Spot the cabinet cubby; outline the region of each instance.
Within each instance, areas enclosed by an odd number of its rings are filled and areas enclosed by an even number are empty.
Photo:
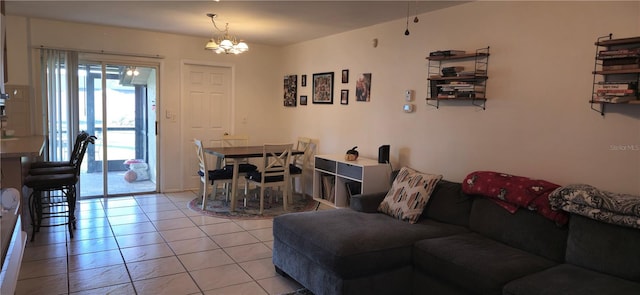
[[[356,194],[368,194],[388,191],[390,187],[390,166],[384,163],[380,163],[376,160],[361,157],[354,161],[348,161],[344,160],[344,155],[316,155],[313,181],[313,196],[314,200],[331,207],[338,208],[349,207],[350,200],[350,196]]]

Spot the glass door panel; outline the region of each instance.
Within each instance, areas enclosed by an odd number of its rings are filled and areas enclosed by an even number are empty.
[[[97,137],[94,144],[88,146],[82,165],[80,180],[80,197],[102,196],[105,195],[104,185],[105,179],[102,173],[102,168],[100,163],[103,161],[104,137],[102,133],[102,128],[95,128],[102,125],[102,100],[103,95],[102,90],[102,65],[98,64],[80,64],[78,77],[79,83],[79,130],[84,130]]]
[[[155,91],[155,68],[139,67],[120,65],[88,65],[81,65],[86,71],[86,76],[81,76],[81,100],[84,92],[85,104],[81,106],[81,112],[85,107],[85,114],[80,115],[81,121],[85,120],[87,124],[80,126],[80,130],[85,130],[99,137],[93,150],[87,152],[87,177],[81,175],[81,196],[117,195],[156,191],[155,171],[151,171],[150,167],[155,167],[155,159],[148,156],[155,153],[155,116],[152,130],[154,137],[149,141],[149,99],[148,90],[151,86]]]

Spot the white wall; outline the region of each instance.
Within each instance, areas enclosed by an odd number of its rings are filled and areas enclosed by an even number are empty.
[[[10,84],[29,83],[29,74],[23,74],[20,66],[28,64],[28,44],[36,45],[163,55],[160,77],[159,109],[180,110],[179,66],[182,60],[198,60],[232,64],[236,65],[235,114],[236,133],[249,133],[253,143],[294,139],[299,135],[318,139],[319,153],[343,153],[353,146],[358,145],[362,156],[376,157],[378,145],[390,144],[394,168],[407,165],[424,171],[443,174],[446,179],[459,181],[472,170],[492,170],[548,180],[562,185],[576,182],[587,183],[612,191],[640,194],[640,106],[611,106],[604,118],[589,108],[593,66],[596,38],[611,33],[616,37],[640,36],[640,4],[636,2],[482,2],[465,4],[419,16],[420,23],[410,23],[410,36],[404,36],[405,20],[400,20],[281,48],[250,44],[251,52],[238,56],[216,56],[202,50],[205,39],[152,32],[8,16]],[[425,104],[427,67],[426,57],[430,51],[446,49],[470,50],[491,45],[487,110],[455,103],[436,109]],[[160,151],[161,181],[163,191],[182,189],[180,169],[170,169],[179,165],[180,148],[173,143],[180,134],[179,119],[171,123],[163,118],[160,123],[161,143]],[[282,82],[284,74],[307,74],[308,87],[299,87],[297,95],[308,95],[310,105],[287,108],[282,106],[283,91]],[[336,72],[333,106],[311,104],[312,73]],[[361,73],[372,73],[372,102],[355,102],[355,77]],[[401,111],[404,89],[414,89],[416,112],[407,115]],[[349,105],[339,105],[340,89],[350,89]],[[350,69],[349,84],[339,83],[341,69]],[[379,38],[379,47],[372,48],[373,38]],[[283,126],[284,134],[272,131]]]
[[[533,2],[499,1],[495,2],[475,2],[421,15],[419,23],[409,22],[410,36],[404,36],[405,20],[400,20],[287,47],[284,74],[307,74],[309,79],[313,73],[335,71],[334,105],[310,105],[281,109],[281,115],[291,119],[291,138],[301,135],[319,138],[319,153],[342,153],[357,144],[361,155],[376,158],[378,145],[390,144],[393,168],[407,165],[426,172],[441,173],[447,179],[460,181],[470,172],[476,170],[492,170],[548,180],[559,184],[586,183],[617,192],[640,194],[640,106],[610,106],[604,118],[589,108],[596,38],[611,33],[618,38],[640,35],[640,10],[638,2]],[[471,50],[491,46],[486,110],[463,104],[442,104],[439,110],[426,105],[427,56],[430,51],[449,49]],[[359,73],[372,73],[371,102],[354,102],[355,79]],[[417,111],[406,115],[402,110],[404,89],[415,90]],[[350,89],[349,106],[339,105],[340,89]],[[341,69],[350,69],[350,80],[348,84],[339,83]],[[307,87],[299,87],[299,95],[312,96],[310,82]],[[380,40],[377,49],[372,46],[373,38]]]
[[[270,118],[266,125],[262,119],[263,115],[277,112],[280,100],[275,96],[281,88],[282,79],[278,75],[279,69],[280,51],[274,47],[252,44],[250,51],[239,56],[225,55],[217,55],[202,48],[208,39],[204,38],[130,29],[9,16],[7,28],[10,33],[11,55],[9,66],[11,84],[22,85],[30,85],[35,88],[33,100],[40,103],[39,88],[38,51],[31,48],[43,45],[48,47],[137,54],[163,56],[157,60],[160,64],[157,112],[159,120],[159,151],[160,187],[162,191],[174,191],[183,189],[181,169],[174,169],[184,164],[181,160],[182,148],[179,143],[181,135],[180,71],[182,62],[186,60],[208,63],[230,64],[235,66],[235,94],[234,101],[236,113],[234,119],[235,133],[252,133],[252,142],[262,142],[270,138],[269,133],[274,125],[282,126],[284,118]],[[36,107],[33,112],[34,118],[35,134],[41,134],[40,108]],[[167,109],[178,116],[174,120],[168,119],[163,115]],[[29,51],[34,59],[33,70],[29,71]],[[192,146],[187,146],[184,152],[192,152]]]

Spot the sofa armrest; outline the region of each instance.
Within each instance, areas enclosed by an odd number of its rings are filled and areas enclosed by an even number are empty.
[[[368,213],[373,213],[377,212],[377,209],[379,205],[385,197],[387,193],[385,191],[380,193],[368,194],[363,195],[361,194],[352,196],[350,200],[350,208],[356,211]]]

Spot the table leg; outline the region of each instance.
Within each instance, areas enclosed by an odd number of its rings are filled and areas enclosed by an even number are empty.
[[[236,203],[237,189],[238,183],[239,165],[239,161],[234,161],[233,166],[232,188],[231,191],[231,200],[230,209],[231,211],[235,211],[236,207]]]

